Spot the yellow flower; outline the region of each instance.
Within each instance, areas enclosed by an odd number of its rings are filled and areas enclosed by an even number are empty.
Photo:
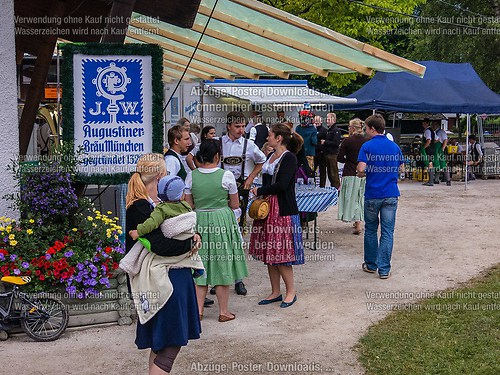
[[[28,235],[29,235],[33,234],[33,230],[31,229],[27,229],[26,231]]]
[[[12,229],[12,225],[11,227],[10,225],[6,227],[6,232],[9,233],[10,233]]]
[[[111,211],[107,211],[107,215],[111,215],[113,213]]]
[[[89,221],[93,221],[93,217],[89,216],[87,216],[87,220]]]
[[[76,228],[72,228],[72,229],[73,232],[77,232],[78,229]]]
[[[120,235],[123,233],[121,229],[120,229],[116,232]]]
[[[9,240],[14,240],[15,239],[15,235],[13,234],[11,234],[8,236]]]
[[[31,224],[33,224],[35,222],[34,219],[30,219],[29,222]]]
[[[0,226],[0,231],[4,231],[5,229],[5,227],[4,226]]]
[[[12,240],[9,242],[11,246],[16,246],[17,242],[16,240]]]

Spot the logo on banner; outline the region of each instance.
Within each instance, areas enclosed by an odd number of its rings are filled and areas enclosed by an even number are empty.
[[[142,60],[133,58],[129,59],[120,58],[115,60],[105,59],[82,59],[83,83],[83,110],[84,122],[88,124],[118,124],[143,123],[143,97],[141,93],[142,85]]]

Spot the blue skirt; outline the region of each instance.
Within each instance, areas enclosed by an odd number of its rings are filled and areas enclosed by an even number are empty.
[[[163,308],[152,318],[143,326],[138,320],[135,343],[139,349],[151,348],[155,352],[169,346],[186,346],[189,340],[200,338],[201,327],[194,283],[190,267],[180,269],[170,269],[169,276],[173,286],[173,293]]]

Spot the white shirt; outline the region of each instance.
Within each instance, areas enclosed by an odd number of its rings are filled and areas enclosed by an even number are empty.
[[[475,145],[476,150],[479,156],[482,157],[483,155],[483,154],[480,143],[476,142],[476,143],[470,146],[469,148],[470,152],[468,153],[472,154],[474,152],[473,147]]]
[[[287,149],[282,155],[271,163],[270,164],[270,159],[272,158],[267,159],[263,166],[262,171],[262,173],[265,173],[269,175],[273,175],[276,167],[279,162],[288,151]]]
[[[446,133],[447,132],[442,129],[438,129],[436,132],[436,141],[438,141],[442,143],[444,143],[444,141],[448,139],[448,137]]]
[[[254,126],[253,119],[250,119],[248,123],[245,128],[245,133],[249,133],[253,127]]]
[[[250,129],[250,133],[249,138],[250,140],[255,141],[256,135],[257,135],[257,131],[256,126],[261,125],[261,123],[258,123]]]
[[[225,171],[222,180],[222,187],[227,190],[229,194],[234,194],[238,192],[236,181],[233,174],[229,171]],[[191,190],[192,186],[192,175],[191,173],[187,175],[185,182],[185,188],[184,193],[190,195],[192,194]],[[200,168],[196,169],[202,173],[212,173],[220,169],[219,167],[211,168]]]
[[[181,165],[179,161],[175,156],[171,155],[167,155],[164,159],[165,159],[166,168],[168,176],[169,175],[177,175],[180,170],[181,170]],[[182,162],[184,166],[184,168],[188,174],[191,170],[187,165],[187,164],[185,160],[186,157],[179,154],[176,151],[172,150],[174,152],[178,155]]]
[[[430,127],[429,127],[425,129],[424,134],[424,138],[427,140],[432,140],[432,135],[431,131],[432,131]]]
[[[266,161],[266,157],[262,151],[257,147],[253,141],[248,140],[246,152],[246,156],[244,176],[245,179],[251,174],[256,164],[262,164]],[[221,139],[223,151],[223,157],[225,158],[229,156],[242,156],[244,145],[244,137],[241,137],[233,142],[226,134]],[[224,169],[232,172],[236,180],[240,177],[242,168],[241,164],[237,165],[229,165],[224,162]]]

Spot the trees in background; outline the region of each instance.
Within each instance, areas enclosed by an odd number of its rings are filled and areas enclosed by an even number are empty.
[[[338,32],[387,51],[412,60],[434,60],[448,62],[470,62],[485,83],[494,91],[500,92],[500,64],[498,63],[500,47],[500,0],[367,0],[363,1],[351,0],[260,0],[263,2]],[[364,85],[368,81],[367,77],[354,73],[350,74],[330,74],[328,78],[313,76],[308,80],[311,86],[324,92],[339,95],[348,95]]]

